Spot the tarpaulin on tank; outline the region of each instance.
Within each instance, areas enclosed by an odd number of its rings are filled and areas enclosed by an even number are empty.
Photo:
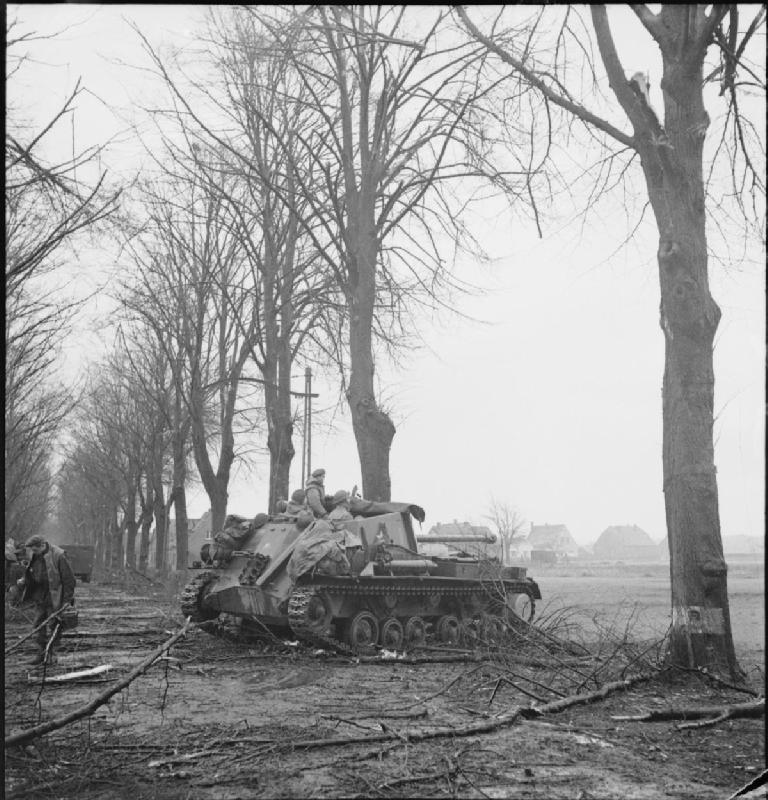
[[[315,574],[324,575],[349,575],[350,565],[345,553],[347,532],[343,529],[335,530],[332,525],[324,520],[317,520],[307,528],[298,540],[287,566],[288,576],[294,584],[299,577],[314,569]]]
[[[396,512],[407,512],[420,522],[424,521],[426,515],[424,509],[419,506],[414,504],[395,502],[381,502],[373,501],[358,497],[352,497],[350,501],[350,511],[353,516],[369,517],[384,514]]]

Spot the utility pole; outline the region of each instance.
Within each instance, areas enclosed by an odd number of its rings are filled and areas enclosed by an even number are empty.
[[[311,392],[312,376],[311,367],[306,367],[305,374],[304,393],[293,393],[291,394],[303,396],[304,402],[303,426],[302,467],[302,481],[305,483],[308,479],[311,472],[311,436],[312,414],[312,398],[319,396]]]

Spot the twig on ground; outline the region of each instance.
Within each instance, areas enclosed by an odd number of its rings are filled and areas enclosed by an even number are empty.
[[[761,697],[759,692],[743,684],[737,684],[730,682],[719,676],[709,671],[706,667],[690,668],[675,664],[674,668],[680,671],[689,673],[694,672],[700,674],[710,680],[726,688],[743,693],[748,694],[754,697]]]
[[[12,652],[44,627],[44,626],[60,613],[60,609],[55,611],[35,628],[12,645],[5,649],[5,656]]]
[[[147,671],[162,654],[166,651],[194,625],[188,617],[183,627],[146,658],[130,673],[109,689],[103,692],[83,707],[67,714],[31,728],[10,735],[5,738],[5,746],[24,743],[92,714],[95,710],[106,703],[109,699],[123,690],[134,680]]]
[[[309,749],[381,741],[389,741],[396,737],[408,742],[422,741],[435,738],[469,736],[490,732],[515,723],[518,719],[542,716],[551,713],[557,713],[573,706],[595,702],[603,699],[613,693],[626,690],[637,684],[651,679],[655,674],[644,674],[607,684],[597,691],[586,694],[574,695],[536,707],[516,707],[505,713],[490,720],[480,721],[461,727],[446,727],[430,729],[419,729],[396,732],[390,729],[380,735],[364,737],[347,737],[293,741],[290,745],[294,749]]]
[[[757,701],[722,707],[698,707],[679,709],[672,708],[658,711],[653,711],[638,715],[630,715],[612,716],[613,720],[624,721],[649,722],[681,720],[688,720],[705,719],[705,722],[679,725],[680,728],[706,727],[728,719],[743,718],[758,718],[765,715],[765,697]]]

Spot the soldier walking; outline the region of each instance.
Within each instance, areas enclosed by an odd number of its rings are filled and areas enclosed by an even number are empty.
[[[42,623],[55,612],[62,611],[69,605],[74,605],[74,595],[76,580],[63,549],[48,543],[41,535],[33,535],[25,543],[29,558],[29,564],[22,579],[23,585],[21,603],[31,601],[35,603],[36,611],[32,629],[42,626],[36,635],[37,653],[29,663],[33,665],[43,664],[46,660],[46,647],[48,647],[48,659],[53,663],[53,649],[61,637],[62,626],[59,620],[55,617],[43,626]]]

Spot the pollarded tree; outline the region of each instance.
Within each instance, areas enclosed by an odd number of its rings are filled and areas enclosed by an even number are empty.
[[[318,250],[323,269],[334,283],[341,309],[346,348],[338,348],[361,468],[364,496],[381,500],[390,499],[389,455],[396,428],[376,395],[376,344],[392,349],[405,342],[413,326],[408,311],[431,304],[452,282],[443,257],[445,243],[457,244],[465,233],[458,218],[459,205],[448,189],[457,180],[477,177],[490,169],[491,151],[478,149],[471,115],[484,92],[472,78],[470,68],[478,58],[477,48],[458,45],[448,28],[446,11],[386,6],[318,6],[301,12],[247,7],[269,34],[266,45],[283,54],[303,89],[301,103],[315,113],[313,124],[295,130],[290,140],[299,152],[284,150],[294,173],[295,194],[307,203],[298,218]],[[306,183],[305,163],[311,163],[316,180]],[[284,202],[295,209],[295,198],[285,193]]]
[[[482,32],[462,6],[454,9],[473,38],[497,58],[515,86],[521,81],[537,91],[549,111],[557,109],[609,143],[604,163],[619,164],[618,176],[637,156],[658,231],[658,269],[661,293],[660,322],[666,344],[663,386],[663,476],[670,559],[672,600],[671,660],[693,667],[707,666],[738,674],[730,623],[725,562],[721,539],[713,439],[714,372],[712,343],[722,314],[709,289],[707,234],[707,180],[724,178],[717,158],[729,159],[725,168],[736,203],[736,215],[749,225],[749,214],[764,215],[764,143],[754,125],[741,113],[739,98],[750,86],[762,93],[764,118],[765,66],[748,62],[749,42],[766,20],[762,6],[742,31],[737,5],[662,5],[657,13],[641,4],[631,6],[639,27],[661,51],[663,107],[659,116],[649,102],[647,75],[627,76],[611,30],[605,5],[591,5],[592,32],[611,91],[631,131],[588,108],[589,98],[578,97],[570,87],[565,59],[574,29],[574,9],[539,10],[537,15],[556,14],[561,18],[536,27],[556,34],[550,48],[537,51],[534,37],[514,39],[497,16],[490,34]],[[728,107],[722,137],[708,143],[710,119],[705,107],[705,87],[718,77]],[[591,53],[583,35],[576,45],[580,52]],[[615,179],[611,172],[604,185]]]

